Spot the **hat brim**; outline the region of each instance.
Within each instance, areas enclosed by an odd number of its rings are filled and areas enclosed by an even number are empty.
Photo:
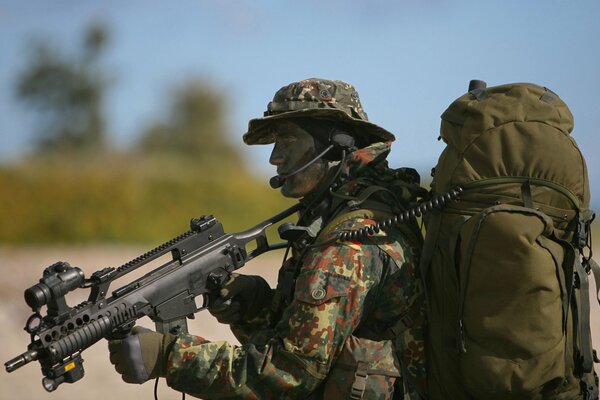
[[[304,117],[316,118],[343,122],[354,126],[361,129],[361,134],[364,133],[369,144],[381,141],[386,142],[395,140],[395,136],[390,132],[371,122],[360,119],[353,118],[341,110],[331,109],[301,109],[268,116],[260,118],[250,119],[248,126],[248,131],[243,136],[244,142],[249,145],[260,144],[270,144],[274,142],[274,137],[268,133],[267,127],[274,121]]]

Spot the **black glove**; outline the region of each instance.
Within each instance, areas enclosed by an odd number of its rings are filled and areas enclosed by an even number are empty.
[[[145,328],[136,326],[132,330],[130,335],[122,339],[109,340],[108,345],[110,356],[110,362],[114,365],[117,372],[122,375],[122,379],[128,383],[136,383],[140,384],[157,377],[164,377],[166,374],[166,363],[171,346],[175,341],[177,336],[169,334],[164,335]]]
[[[272,291],[267,282],[261,276],[245,275],[233,273],[230,279],[220,290],[220,298],[213,300],[208,307],[210,313],[221,323],[226,324],[230,324],[246,320],[250,320],[255,317],[269,305],[272,297]]]

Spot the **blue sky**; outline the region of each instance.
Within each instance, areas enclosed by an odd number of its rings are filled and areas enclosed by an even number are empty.
[[[122,146],[131,145],[142,126],[165,112],[170,90],[188,77],[202,77],[227,94],[229,140],[240,144],[249,119],[261,115],[276,90],[289,82],[315,76],[349,81],[357,87],[370,120],[397,134],[390,160],[393,166],[414,166],[426,177],[444,146],[437,140],[440,114],[451,102],[465,92],[470,79],[484,79],[491,85],[513,82],[532,82],[551,88],[567,102],[576,118],[574,135],[588,161],[594,203],[600,206],[600,160],[591,158],[600,147],[597,119],[600,109],[600,0],[491,1],[313,0],[299,2],[256,0],[171,1],[109,0],[0,1],[0,162],[14,159],[31,145],[33,117],[14,101],[14,78],[26,60],[26,44],[35,36],[47,38],[67,52],[74,50],[87,23],[101,19],[112,29],[112,42],[103,63],[113,73],[113,82],[107,101],[110,134]],[[267,178],[274,172],[267,162],[270,146],[244,148],[251,165]]]

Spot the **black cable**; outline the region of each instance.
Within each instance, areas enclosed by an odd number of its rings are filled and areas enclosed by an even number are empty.
[[[321,158],[332,149],[334,148],[334,144],[332,144],[320,153],[315,157],[298,169],[288,174],[284,175],[277,175],[271,178],[269,181],[270,186],[274,189],[276,189],[282,186],[286,180],[295,175],[303,171],[314,163]]]
[[[154,391],[154,399],[157,400],[158,400],[157,390],[158,386],[159,378],[158,376],[155,380]],[[182,400],[185,400],[185,394],[186,393],[182,392]]]
[[[321,201],[325,192],[330,189],[331,185],[333,185],[338,178],[344,166],[345,161],[347,155],[345,150],[342,150],[342,158],[337,167],[337,169],[333,176],[329,181],[327,185],[323,185],[323,188],[315,195],[313,200],[304,208],[309,211],[317,202]]]
[[[379,222],[374,225],[365,227],[355,230],[340,232],[337,238],[342,241],[353,240],[357,240],[379,232],[383,228],[401,224],[410,220],[414,220],[433,209],[442,209],[448,202],[456,200],[462,192],[462,188],[456,187],[448,192],[438,195],[427,201],[422,202],[416,206],[383,221]]]
[[[359,240],[380,232],[381,229],[401,224],[416,219],[422,215],[429,212],[434,209],[441,209],[449,202],[457,200],[460,195],[464,190],[460,187],[455,187],[448,192],[438,195],[427,201],[423,201],[416,206],[406,210],[387,219],[379,222],[371,226],[367,226],[359,229],[340,232],[331,239],[326,241],[313,244],[308,247],[319,247],[341,241]]]
[[[333,148],[334,146],[335,145],[331,144],[324,150],[300,168],[285,176],[286,178],[299,173],[303,171],[315,162],[321,158]]]

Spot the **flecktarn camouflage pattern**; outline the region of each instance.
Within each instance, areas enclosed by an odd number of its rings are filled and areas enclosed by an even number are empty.
[[[339,80],[329,80],[317,78],[310,78],[284,86],[275,95],[273,99],[269,104],[263,118],[256,118],[249,121],[248,131],[243,137],[246,144],[268,144],[274,141],[267,128],[274,121],[291,118],[306,117],[333,120],[359,128],[361,134],[370,138],[369,143],[384,141],[392,141],[396,138],[392,133],[369,121],[360,101],[358,93],[353,85]]]
[[[391,399],[397,389],[396,398],[422,399],[425,388],[424,319],[423,289],[417,275],[419,248],[398,229],[389,228],[361,241],[336,242],[320,247],[309,248],[302,256],[296,254],[287,263],[299,260],[299,270],[292,296],[279,310],[274,307],[253,320],[231,326],[243,346],[234,346],[225,342],[209,342],[199,336],[181,335],[175,343],[167,364],[167,383],[174,388],[202,398],[280,399],[284,398],[339,399],[351,398],[351,390],[359,388],[363,399]],[[324,228],[325,236],[340,230],[355,229],[374,224],[373,215],[367,211],[362,215],[354,213],[348,218],[335,219],[333,224]],[[358,150],[350,161],[351,167],[360,169],[389,150],[389,144],[380,143],[370,148]],[[406,315],[411,315],[421,322],[410,325],[393,340],[383,337],[387,328]],[[356,187],[352,182],[344,187],[349,190]]]

